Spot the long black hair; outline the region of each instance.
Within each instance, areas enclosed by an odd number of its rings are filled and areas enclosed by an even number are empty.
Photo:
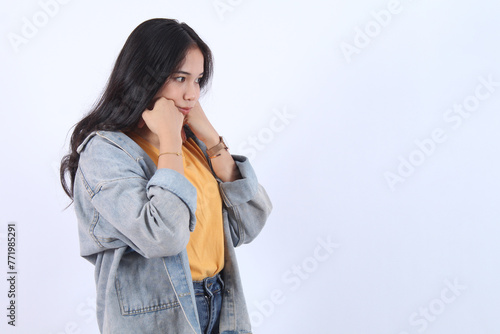
[[[79,122],[75,126],[70,143],[70,153],[62,158],[60,170],[60,178],[63,189],[69,197],[73,200],[74,181],[80,156],[77,151],[78,147],[91,132],[98,130],[121,131],[130,131],[137,125],[141,118],[144,110],[151,104],[154,97],[172,73],[178,70],[190,48],[197,47],[204,56],[204,74],[199,82],[200,88],[204,88],[211,78],[213,67],[211,51],[191,27],[172,19],[157,19],[147,20],[139,25],[129,36],[117,59],[102,96],[87,115]],[[69,185],[65,177],[68,173],[70,178]]]

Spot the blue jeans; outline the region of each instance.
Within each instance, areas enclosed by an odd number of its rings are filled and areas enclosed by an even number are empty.
[[[221,309],[222,299],[222,295],[224,287],[224,283],[219,273],[212,277],[205,278],[201,281],[193,281],[195,297],[201,329],[204,334],[219,333],[219,320]]]

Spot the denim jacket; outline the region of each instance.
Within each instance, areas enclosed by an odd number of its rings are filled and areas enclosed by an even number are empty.
[[[100,331],[105,334],[172,333],[201,333],[198,318],[186,248],[190,234],[194,230],[196,222],[195,216],[197,193],[195,188],[182,174],[170,169],[158,169],[145,152],[128,136],[120,132],[97,131],[88,136],[78,149],[80,160],[74,183],[74,203],[77,216],[81,255],[95,265],[95,274],[97,301],[97,319]],[[220,334],[251,333],[251,326],[242,288],[234,247],[250,242],[259,234],[272,208],[271,203],[265,191],[258,183],[254,172],[246,157],[234,155],[234,159],[243,178],[232,182],[223,182],[214,175],[218,181],[223,203],[223,220],[225,239],[225,264],[222,273],[225,283],[220,321]],[[207,147],[191,133],[187,131],[205,153]]]

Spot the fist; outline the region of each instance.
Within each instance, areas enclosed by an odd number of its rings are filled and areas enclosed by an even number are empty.
[[[142,118],[150,131],[160,137],[168,134],[174,136],[180,136],[185,117],[175,105],[173,101],[169,100],[164,97],[160,97],[149,106],[142,114]]]

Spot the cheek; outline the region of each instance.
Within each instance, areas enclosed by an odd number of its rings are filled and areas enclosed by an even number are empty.
[[[159,91],[158,95],[161,96],[165,97],[168,99],[175,100],[178,98],[179,90],[174,84],[167,84]]]

